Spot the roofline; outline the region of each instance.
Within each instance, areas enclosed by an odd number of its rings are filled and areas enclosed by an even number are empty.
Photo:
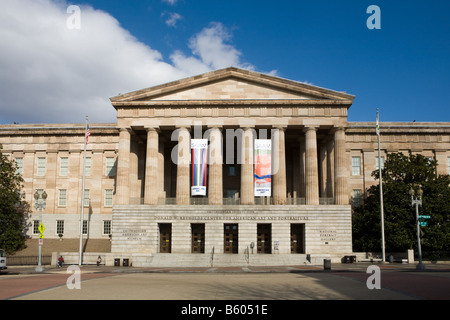
[[[294,91],[301,91],[304,93],[313,92],[310,94],[321,95],[325,98],[332,99],[341,99],[352,100],[356,97],[350,94],[320,87],[296,81],[252,71],[242,69],[234,67],[230,67],[197,75],[166,83],[123,94],[110,98],[110,102],[129,101],[132,99],[141,99],[150,96],[159,95],[177,90],[185,89],[205,83],[233,77],[249,80]]]

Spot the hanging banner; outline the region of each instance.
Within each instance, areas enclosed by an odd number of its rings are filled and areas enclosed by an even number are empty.
[[[255,187],[255,196],[271,196],[271,139],[256,139],[254,143],[254,160],[255,166],[254,164],[255,171],[254,175]]]
[[[191,196],[206,196],[207,167],[208,141],[207,139],[191,139],[192,159],[192,177]]]

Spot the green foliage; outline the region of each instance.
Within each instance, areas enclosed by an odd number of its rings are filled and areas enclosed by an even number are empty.
[[[12,253],[24,247],[25,243],[26,222],[29,211],[29,205],[22,198],[20,194],[22,188],[23,178],[18,174],[16,174],[16,168],[14,162],[11,161],[1,152],[2,148],[0,144],[0,248],[5,249],[8,254]]]
[[[437,161],[428,159],[421,155],[414,155],[406,156],[400,153],[388,154],[382,174],[383,184],[385,239],[386,250],[391,252],[417,248],[416,219],[415,207],[411,206],[411,198],[409,191],[412,187],[416,194],[420,185],[423,190],[422,205],[419,209],[419,215],[430,215],[431,219],[427,220],[429,225],[421,228],[422,251],[450,251],[450,175],[444,175],[436,176]],[[369,187],[363,206],[355,209],[353,217],[353,245],[355,251],[381,251],[381,226],[379,184]],[[376,169],[372,174],[379,181],[379,173]]]

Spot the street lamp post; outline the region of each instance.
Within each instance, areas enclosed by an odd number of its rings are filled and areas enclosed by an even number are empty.
[[[411,206],[415,205],[416,213],[417,236],[418,246],[418,251],[419,263],[416,267],[416,270],[421,271],[426,270],[425,266],[422,262],[422,255],[421,246],[420,233],[419,216],[419,212],[418,205],[422,206],[422,199],[423,191],[420,186],[419,189],[417,193],[417,197],[414,196],[415,192],[413,188],[410,189],[409,193],[411,196]]]
[[[39,210],[39,225],[43,224],[42,223],[42,210],[45,209],[47,195],[45,191],[41,194],[37,191],[36,191],[34,195],[35,200],[35,208]],[[42,266],[42,246],[43,245],[39,244],[39,256],[38,265],[35,270],[37,272],[41,272],[44,270]]]

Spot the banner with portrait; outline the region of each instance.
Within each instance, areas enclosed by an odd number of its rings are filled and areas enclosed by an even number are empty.
[[[192,177],[191,196],[206,196],[207,170],[208,144],[208,139],[191,139],[192,168]]]
[[[254,180],[255,196],[271,196],[271,144],[271,139],[256,139],[254,143]]]

